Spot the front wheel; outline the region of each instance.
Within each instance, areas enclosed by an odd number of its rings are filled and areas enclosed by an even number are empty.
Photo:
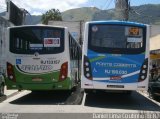
[[[0,89],[0,96],[3,96],[4,94],[4,84],[1,84]]]

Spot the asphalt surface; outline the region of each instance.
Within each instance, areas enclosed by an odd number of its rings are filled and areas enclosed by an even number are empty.
[[[156,103],[152,100],[150,99],[146,96],[142,95],[144,93],[140,93],[135,91],[129,96],[122,93],[111,93],[100,91],[95,93],[87,94],[80,88],[80,83],[79,85],[75,90],[71,91],[43,91],[39,92],[23,91],[9,97],[5,97],[7,99],[0,103],[0,119],[2,118],[5,119],[9,117],[12,118],[17,119],[45,119],[43,118],[50,119],[89,119],[96,118],[96,113],[104,113],[108,115],[113,114],[115,114],[121,116],[126,113],[130,114],[134,114],[145,115],[148,113],[150,114],[151,113],[156,114],[156,119],[160,119],[160,103]],[[146,119],[148,118],[143,117]]]
[[[33,105],[31,104],[38,105],[80,105],[83,97],[84,92],[80,87],[80,83],[77,87],[70,91],[35,91],[31,92],[26,95],[24,95],[24,96],[10,102],[10,104],[27,105]],[[9,99],[9,98],[14,96],[19,93],[22,93],[23,91],[21,92],[14,92],[14,93],[7,96],[5,95],[1,97],[0,98],[0,102],[3,102],[4,100]]]
[[[131,95],[126,95],[122,93],[116,93],[100,92],[95,93],[97,94],[91,93],[93,94],[86,95],[85,106],[97,107],[101,108],[105,108],[120,109],[133,110],[137,110],[154,111],[160,111],[160,106],[156,104],[150,100],[139,93],[135,91],[133,91]]]

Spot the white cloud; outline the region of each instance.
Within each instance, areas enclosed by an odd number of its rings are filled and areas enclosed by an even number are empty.
[[[43,13],[34,11],[32,14],[33,15],[41,15]]]
[[[6,11],[6,7],[5,0],[0,0],[0,12],[5,11]]]
[[[85,3],[89,0],[12,0],[18,7],[23,8],[30,12],[32,14],[37,12],[37,13],[41,11],[46,11],[53,8],[59,9],[61,12],[66,10],[69,9],[80,7],[80,5]],[[3,5],[5,2],[4,2],[5,0],[0,0],[1,1],[2,1],[1,4],[3,1]],[[38,12],[36,11],[37,9],[38,11]]]

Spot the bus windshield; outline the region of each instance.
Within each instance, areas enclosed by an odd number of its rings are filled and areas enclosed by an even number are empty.
[[[36,52],[37,52],[40,54],[51,54],[60,53],[64,51],[64,29],[62,28],[58,28],[44,27],[40,27],[40,28],[37,26],[31,27],[33,26],[29,26],[27,27],[11,28],[10,31],[10,52],[18,54],[32,54]]]
[[[144,52],[145,50],[145,41],[144,28],[140,27],[133,26],[115,25],[107,25],[101,24],[95,25],[91,24],[89,28],[89,45],[88,43],[89,49],[91,49],[98,52],[110,52],[114,53],[114,51],[116,51],[115,53],[126,53],[127,50],[127,53],[137,53]]]

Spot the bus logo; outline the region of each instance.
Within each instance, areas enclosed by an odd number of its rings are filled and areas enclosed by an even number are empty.
[[[93,26],[92,29],[93,32],[97,32],[98,28],[97,26]]]
[[[34,55],[37,57],[38,57],[39,53],[37,52],[36,51]]]

